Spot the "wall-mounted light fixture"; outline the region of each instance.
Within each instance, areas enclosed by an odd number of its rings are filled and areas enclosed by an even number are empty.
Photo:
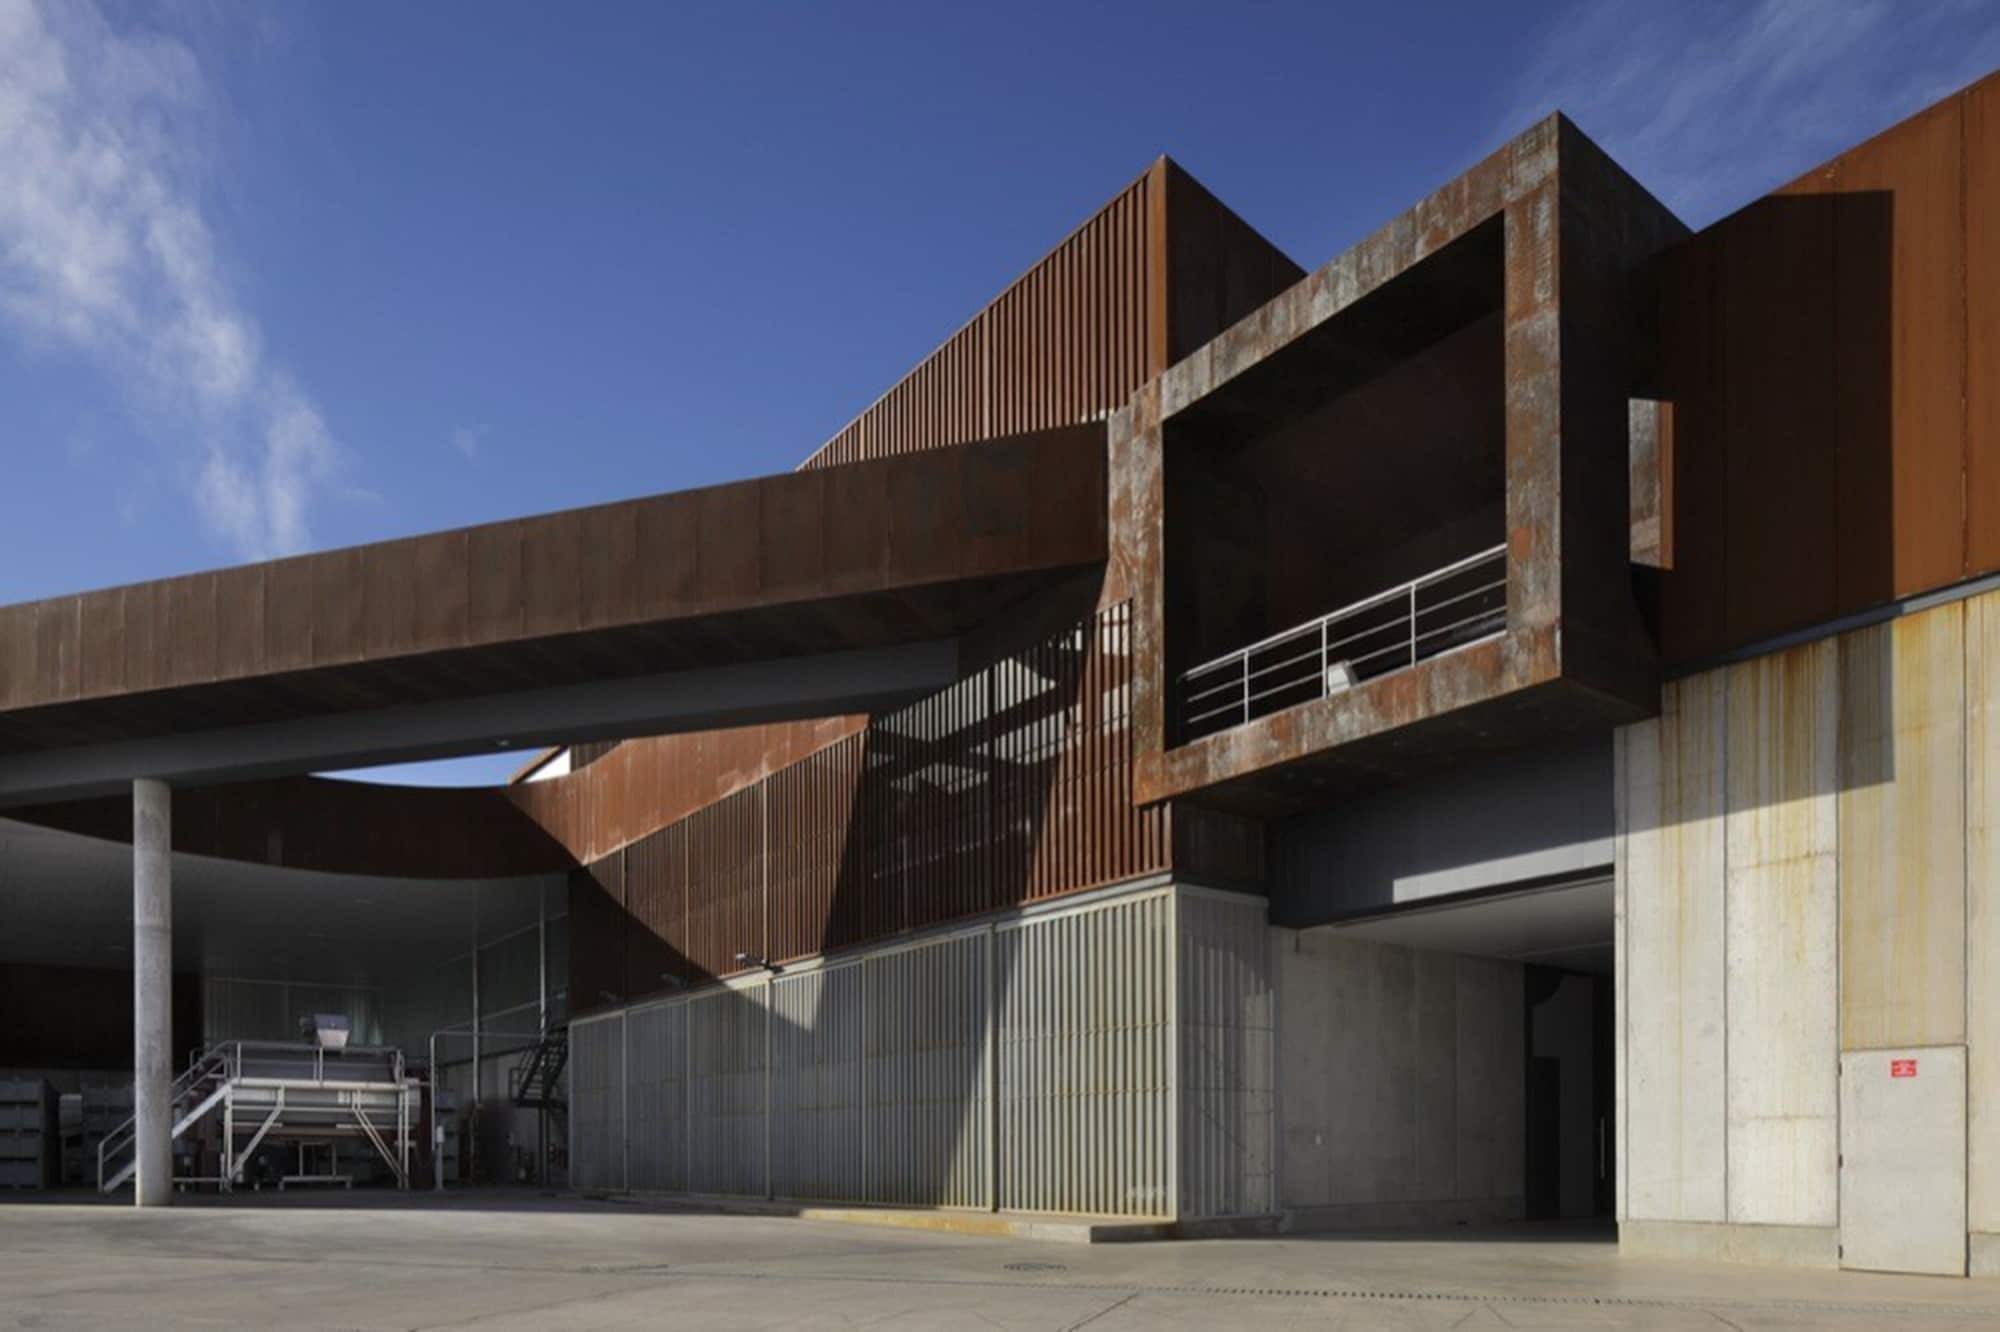
[[[746,952],[738,952],[735,956],[736,963],[740,966],[761,968],[768,973],[774,975],[781,974],[784,968],[769,961],[763,956]]]

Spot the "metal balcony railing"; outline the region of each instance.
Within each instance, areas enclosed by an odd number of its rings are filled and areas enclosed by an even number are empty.
[[[1499,545],[1197,666],[1180,676],[1182,741],[1191,741],[1301,703],[1312,701],[1503,631],[1506,621],[1506,547]]]

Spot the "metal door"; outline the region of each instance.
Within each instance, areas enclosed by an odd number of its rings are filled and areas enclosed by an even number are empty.
[[[1844,1053],[1841,1057],[1840,1263],[1848,1268],[1963,1276],[1967,1267],[1966,1202],[1966,1065],[1963,1045]]]

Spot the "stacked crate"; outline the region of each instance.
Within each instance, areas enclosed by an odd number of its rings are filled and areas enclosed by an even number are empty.
[[[60,1177],[60,1141],[57,1118],[57,1100],[53,1087],[43,1079],[0,1080],[0,1187],[39,1189],[55,1187]]]

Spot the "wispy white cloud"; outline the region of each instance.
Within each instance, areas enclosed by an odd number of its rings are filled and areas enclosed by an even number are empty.
[[[486,436],[490,433],[491,427],[487,424],[461,425],[454,426],[451,436],[453,447],[467,459],[473,459],[479,454]]]
[[[15,335],[34,344],[72,349],[92,357],[164,436],[187,440],[190,496],[212,532],[245,557],[261,557],[298,550],[310,541],[309,514],[342,455],[310,396],[264,355],[258,324],[231,291],[203,203],[220,113],[193,48],[170,34],[112,25],[90,0],[0,0],[0,237],[0,316]]]
[[[2000,65],[2000,17],[1991,0],[1851,0],[1839,4],[1816,0],[1584,0],[1563,11],[1510,89],[1512,102],[1503,122],[1509,134],[1556,108],[1565,112],[1689,223],[1701,226]]]

